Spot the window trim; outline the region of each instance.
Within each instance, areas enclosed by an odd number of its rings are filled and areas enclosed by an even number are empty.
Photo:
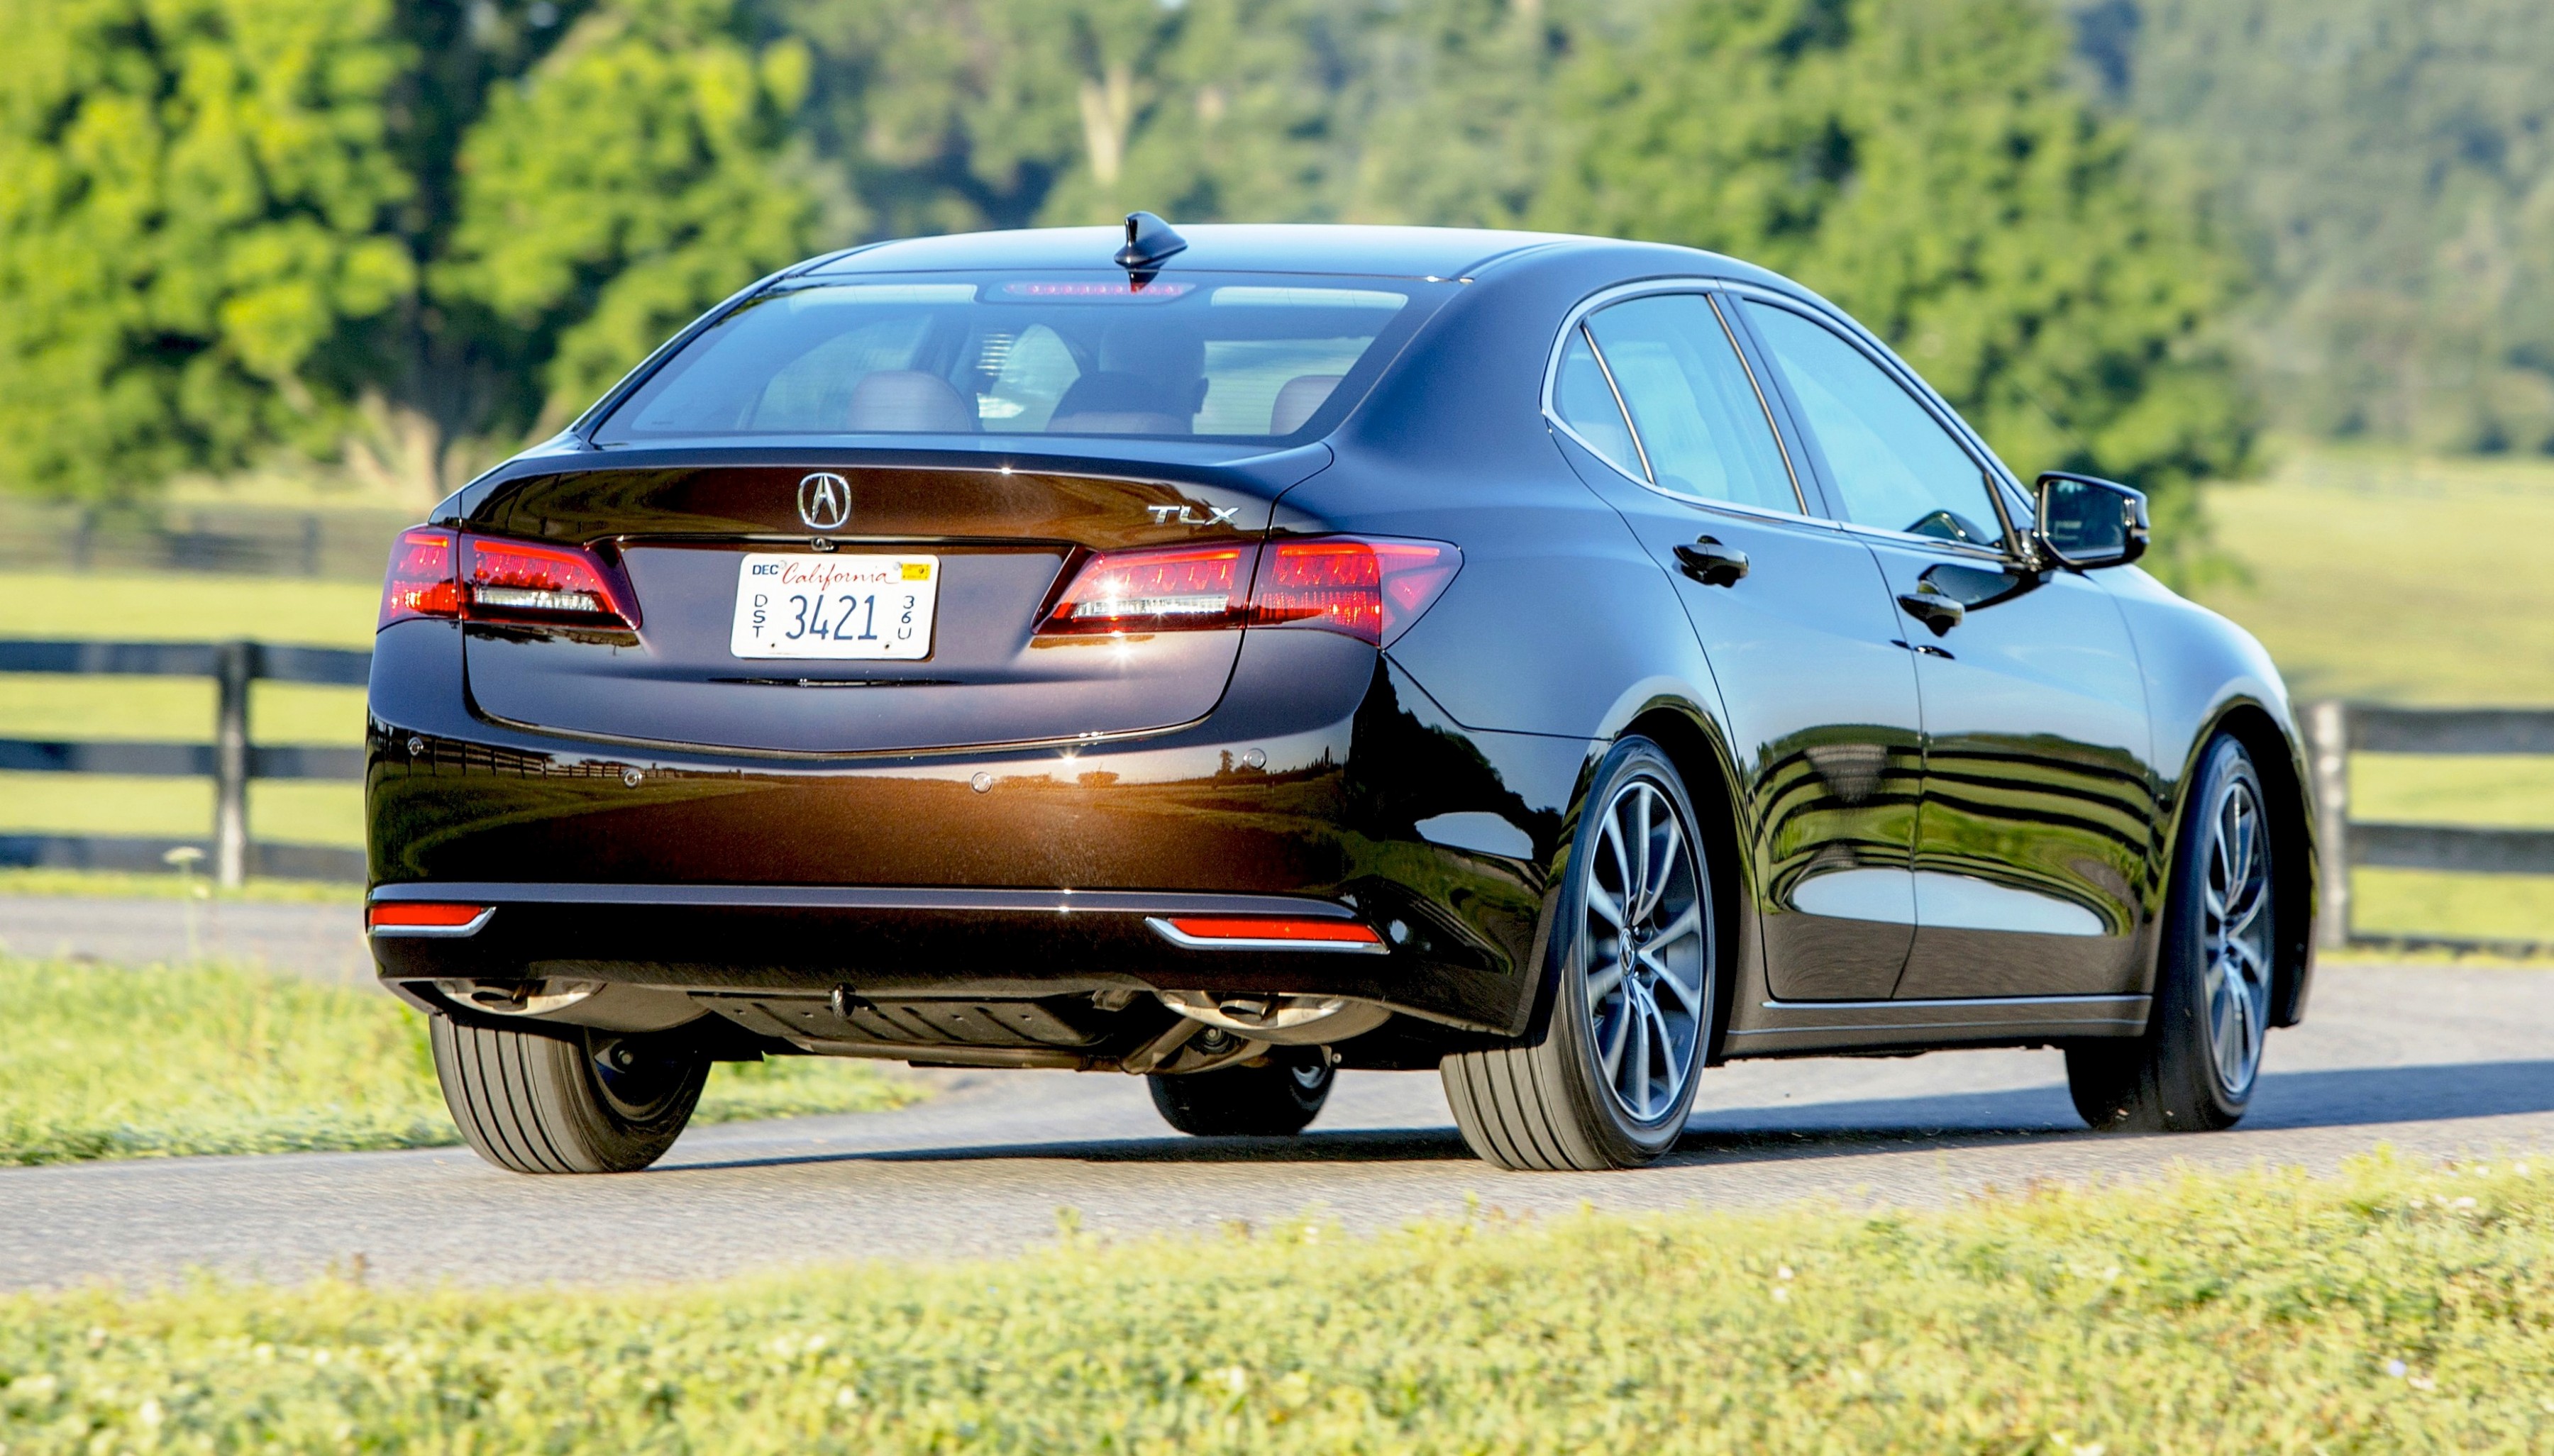
[[[1749,301],[1785,309],[1827,329],[1901,387],[1978,468],[2003,535],[1998,543],[1963,542],[1844,519],[1840,505],[1829,518],[1838,529],[1895,543],[1939,549],[1962,556],[2036,569],[2036,560],[2013,514],[2006,491],[2020,491],[2007,468],[1937,392],[1873,335],[1840,311],[1775,290],[1740,284],[1724,289]],[[1823,449],[1805,423],[1786,382],[1777,377],[1776,383],[1812,458],[1822,487],[1832,486],[1832,470]],[[1771,350],[1750,325],[1750,333],[1763,349]],[[1779,363],[1768,358],[1779,374]]]
[[[1542,389],[1541,408],[1547,423],[1631,484],[1684,505],[1785,522],[1807,522],[1831,528],[1839,523],[1809,507],[1799,466],[1768,394],[1738,335],[1712,295],[1730,289],[1727,280],[1693,278],[1647,280],[1611,286],[1582,298],[1566,316],[1550,351]],[[1644,443],[1601,349],[1585,322],[1594,312],[1641,296],[1696,295],[1702,297],[1722,329],[1757,397],[1800,509],[1794,511],[1682,493],[1657,485]],[[1557,380],[1573,333],[1581,333],[1608,385],[1644,470],[1654,478],[1644,479],[1623,469],[1562,417],[1557,407]]]

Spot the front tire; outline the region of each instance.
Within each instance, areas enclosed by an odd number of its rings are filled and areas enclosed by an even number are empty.
[[[659,1160],[685,1128],[705,1082],[710,1060],[699,1048],[673,1034],[639,1036],[567,1028],[573,1038],[460,1025],[439,1014],[429,1018],[432,1055],[447,1106],[471,1147],[496,1167],[526,1174],[592,1174],[636,1172]]]
[[[2220,1130],[2242,1119],[2256,1087],[2269,1020],[2276,940],[2270,830],[2259,773],[2242,744],[2222,735],[2204,753],[2173,862],[2159,949],[2155,997],[2148,1027],[2141,1039],[2076,1043],[2066,1051],[2070,1091],[2079,1113],[2095,1129],[2140,1132]]]
[[[1279,1048],[1260,1064],[1174,1075],[1152,1074],[1147,1078],[1154,1105],[1168,1124],[1180,1132],[1198,1136],[1291,1136],[1301,1132],[1320,1114],[1336,1076],[1326,1053],[1320,1048]]]
[[[1440,1064],[1447,1094],[1465,1142],[1484,1162],[1519,1171],[1607,1170],[1640,1167],[1673,1148],[1683,1131],[1716,1012],[1717,946],[1708,867],[1689,799],[1673,764],[1655,742],[1628,736],[1607,753],[1585,804],[1545,945],[1553,1004],[1540,1036],[1503,1047],[1449,1056]]]

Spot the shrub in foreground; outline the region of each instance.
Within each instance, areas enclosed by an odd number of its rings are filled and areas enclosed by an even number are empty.
[[[856,1266],[709,1286],[595,1292],[402,1291],[331,1281],[293,1289],[209,1285],[135,1298],[104,1291],[0,1298],[0,1437],[12,1454],[98,1449],[779,1451],[1979,1450],[1993,1451],[2545,1449],[2554,1439],[2554,1167],[2424,1170],[2373,1158],[2326,1181],[2280,1173],[1980,1199],[1942,1212],[1864,1214],[1828,1209],[1518,1224],[1479,1216],[1358,1240],[1314,1220],[1255,1234],[1111,1246],[1083,1236],[1014,1262],[937,1267]]]

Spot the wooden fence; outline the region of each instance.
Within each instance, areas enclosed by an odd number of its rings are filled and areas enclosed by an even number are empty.
[[[2351,818],[2348,769],[2352,753],[2373,752],[2425,755],[2554,755],[2554,711],[2495,709],[2405,709],[2326,701],[2306,705],[2302,716],[2319,818],[2323,896],[2320,938],[2327,949],[2363,944],[2532,953],[2550,949],[2542,943],[2504,943],[2427,935],[2363,935],[2356,930],[2348,869],[2355,867],[2407,868],[2490,875],[2554,875],[2554,830],[2499,829],[2364,821]]]
[[[212,778],[216,799],[209,840],[0,834],[0,865],[159,870],[171,851],[191,846],[208,852],[217,882],[235,887],[248,875],[361,881],[366,870],[362,850],[255,841],[248,835],[247,786],[250,779],[362,780],[365,754],[359,747],[257,746],[249,739],[249,685],[257,679],[360,687],[367,683],[371,656],[368,651],[242,642],[199,643],[0,640],[0,674],[95,674],[211,677],[217,690],[211,742],[64,741],[0,738],[0,770]]]
[[[298,878],[361,880],[365,861],[360,850],[255,841],[247,834],[247,783],[254,778],[361,781],[364,750],[349,747],[258,746],[249,740],[248,686],[256,679],[362,687],[369,679],[369,652],[252,642],[174,643],[0,640],[0,673],[108,674],[211,677],[218,685],[211,742],[54,741],[0,738],[0,770],[212,778],[217,792],[209,842],[142,838],[0,835],[0,864],[128,869],[159,869],[168,851],[191,844],[207,849],[219,882],[235,886],[249,873]],[[2416,868],[2475,874],[2554,875],[2554,832],[2362,821],[2351,818],[2348,765],[2352,753],[2554,755],[2554,711],[2406,709],[2321,702],[2303,708],[2312,786],[2319,807],[2324,894],[2321,938],[2327,949],[2374,943],[2528,952],[2547,950],[2434,936],[2362,936],[2354,926],[2348,870],[2354,867]]]

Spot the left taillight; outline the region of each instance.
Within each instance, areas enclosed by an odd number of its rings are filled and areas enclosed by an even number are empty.
[[[625,585],[594,553],[578,547],[529,543],[421,527],[405,532],[393,552],[378,625],[416,616],[522,623],[637,629],[638,610]]]
[[[392,552],[377,628],[413,617],[455,618],[460,615],[460,595],[455,571],[456,533],[427,527],[404,531]]]
[[[1037,630],[1042,635],[1140,633],[1252,626],[1302,626],[1335,631],[1386,646],[1437,600],[1460,568],[1460,552],[1449,543],[1380,537],[1321,536],[1279,538],[1258,546],[1145,548],[1094,553],[1085,559]]]

